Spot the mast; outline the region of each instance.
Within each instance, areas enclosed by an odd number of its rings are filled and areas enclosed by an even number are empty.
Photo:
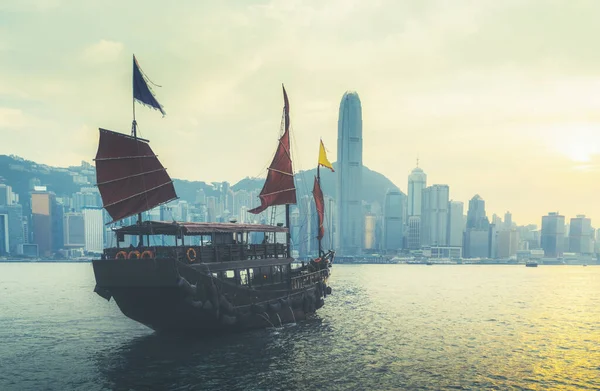
[[[320,229],[323,223],[321,220],[321,217],[317,211],[317,226],[318,232],[319,232],[317,236],[318,242],[318,257],[320,257],[323,255],[322,242],[322,236],[320,233]],[[321,188],[320,173],[320,164],[318,164],[317,167],[317,181],[319,188]]]
[[[317,175],[315,179],[313,190],[313,195],[315,203],[315,207],[317,212],[317,234],[319,257],[322,257],[324,253],[322,247],[322,240],[324,236],[324,220],[325,212],[324,197],[321,186],[320,173],[320,165],[328,168],[333,172],[334,170],[332,165],[327,158],[325,148],[321,139],[320,144],[319,155],[317,167]]]
[[[111,223],[133,216],[137,215],[139,225],[142,221],[142,213],[177,198],[173,183],[166,170],[148,144],[150,141],[137,137],[137,123],[135,117],[135,101],[160,111],[165,116],[164,109],[156,99],[148,84],[148,80],[141,70],[134,55],[132,84],[133,88],[132,111],[133,116],[131,132],[131,136],[101,128],[97,154],[95,160],[97,186],[101,195],[104,208],[112,218]],[[140,244],[144,237],[140,234]]]
[[[289,259],[291,252],[290,250],[291,240],[290,213],[290,205],[286,203],[285,208],[285,214],[287,231],[286,236],[286,245]]]

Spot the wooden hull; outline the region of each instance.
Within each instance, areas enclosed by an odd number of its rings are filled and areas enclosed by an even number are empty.
[[[93,264],[96,281],[96,293],[109,300],[113,298],[124,315],[157,331],[166,332],[180,332],[205,333],[230,332],[277,326],[302,320],[323,306],[328,289],[325,282],[327,273],[319,274],[317,279],[312,279],[297,289],[289,289],[290,284],[282,284],[262,289],[237,285],[214,277],[206,271],[209,265],[187,265],[172,259],[131,259],[127,260],[94,260]]]

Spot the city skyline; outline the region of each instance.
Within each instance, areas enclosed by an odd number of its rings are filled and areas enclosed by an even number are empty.
[[[270,155],[279,124],[275,114],[281,110],[279,83],[285,82],[289,90],[294,128],[294,162],[296,171],[314,166],[319,136],[325,140],[332,161],[337,160],[334,145],[339,97],[348,89],[359,91],[363,108],[364,165],[387,176],[405,193],[406,174],[414,167],[417,154],[430,183],[450,185],[453,199],[466,202],[475,194],[481,194],[490,212],[512,211],[515,221],[539,223],[539,216],[555,210],[568,217],[584,213],[594,221],[600,221],[600,205],[596,202],[594,182],[598,174],[600,135],[600,94],[597,71],[600,58],[589,50],[599,29],[592,16],[600,12],[600,3],[493,2],[395,2],[357,3],[336,1],[323,4],[317,2],[289,5],[281,1],[211,5],[190,3],[178,9],[161,3],[143,3],[145,22],[132,31],[130,13],[140,8],[134,2],[120,8],[126,12],[114,13],[110,5],[76,4],[58,1],[4,2],[1,8],[0,69],[0,153],[14,154],[51,165],[68,166],[91,160],[96,150],[98,126],[128,132],[131,119],[130,56],[135,51],[143,69],[161,88],[155,89],[168,114],[163,120],[156,112],[140,107],[137,115],[143,135],[162,147],[161,156],[172,177],[194,180],[235,182],[246,176],[260,176]],[[237,164],[217,164],[224,149],[245,162],[243,173]],[[175,29],[168,21],[179,20]],[[111,19],[110,27],[100,21]]]

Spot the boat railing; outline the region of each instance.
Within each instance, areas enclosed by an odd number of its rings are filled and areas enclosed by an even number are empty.
[[[130,258],[174,258],[185,261],[189,263],[206,263],[236,261],[252,259],[277,258],[288,258],[287,246],[282,243],[267,243],[265,244],[229,244],[177,246],[152,246],[116,248],[109,248],[104,250],[104,257],[107,259]]]
[[[328,276],[329,270],[325,269],[306,274],[303,274],[299,276],[291,278],[291,286],[292,290],[301,289],[307,285],[311,285],[317,282],[324,280]]]

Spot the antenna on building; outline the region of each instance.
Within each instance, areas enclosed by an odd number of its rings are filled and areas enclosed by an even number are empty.
[[[417,154],[416,165],[418,168],[419,166],[419,157]]]

